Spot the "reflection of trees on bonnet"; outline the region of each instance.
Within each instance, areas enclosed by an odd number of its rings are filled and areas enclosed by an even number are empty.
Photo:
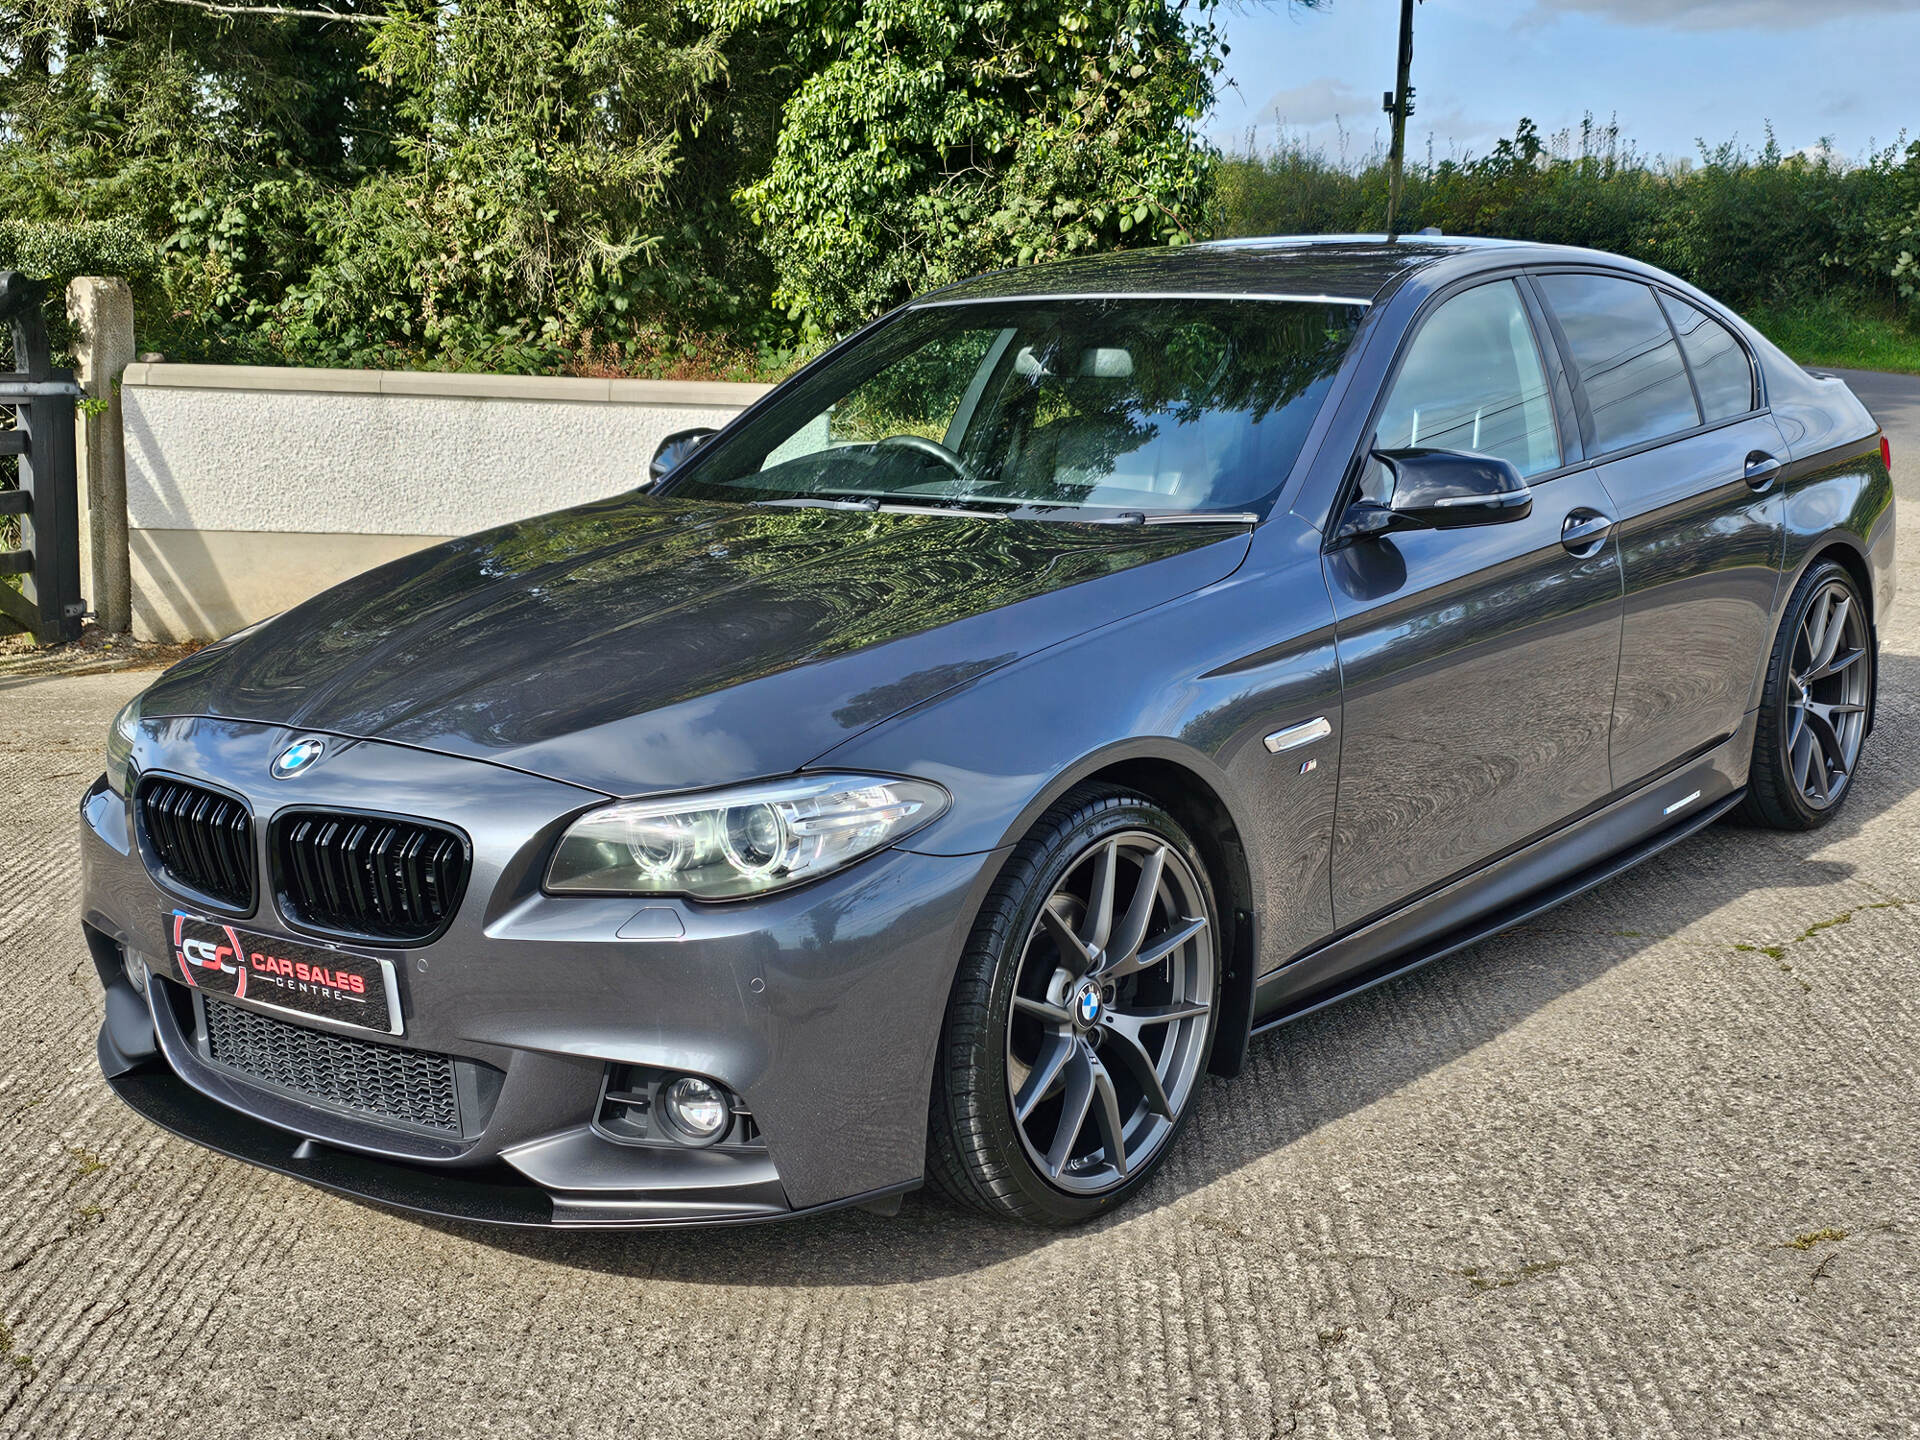
[[[713,508],[637,499],[632,512],[665,511],[648,539],[548,567],[542,563],[549,540],[566,550],[564,536],[501,536],[495,543],[533,566],[489,605],[408,635],[387,659],[392,673],[404,673],[439,653],[442,694],[416,684],[382,686],[362,699],[367,720],[392,726],[426,706],[435,730],[448,726],[496,743],[524,742],[615,719],[905,636],[1219,539],[1210,528],[1158,532],[908,515],[734,508],[724,519]],[[983,664],[921,671],[892,689],[855,696],[834,718],[845,726],[873,722],[883,701],[889,712],[1010,658],[996,653]],[[469,667],[444,663],[449,645],[473,658]]]
[[[860,511],[769,508],[628,495],[504,527],[410,557],[373,581],[356,581],[278,621],[274,642],[227,654],[222,684],[243,713],[248,694],[284,694],[294,680],[334,725],[421,739],[457,732],[498,745],[548,737],[907,636],[1219,540],[1228,532],[1210,526],[1157,529]],[[979,637],[979,649],[850,696],[833,716],[840,725],[860,725],[1011,659],[1007,633]]]

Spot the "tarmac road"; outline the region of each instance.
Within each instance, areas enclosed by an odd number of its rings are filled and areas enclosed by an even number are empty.
[[[1920,1434],[1920,1084],[1920,743],[1920,378],[1851,376],[1894,435],[1907,579],[1885,630],[1879,723],[1843,819],[1808,837],[1717,827],[1537,922],[1255,1043],[1249,1074],[1210,1087],[1177,1155],[1138,1205],[1091,1228],[1059,1235],[1000,1228],[916,1195],[892,1221],[859,1212],[752,1230],[612,1235],[496,1233],[416,1222],[203,1153],[139,1121],[106,1091],[92,1058],[100,997],[75,922],[75,800],[95,774],[108,717],[148,677],[124,674],[0,683],[0,1122],[0,1434],[118,1436],[768,1435],[1858,1436]]]

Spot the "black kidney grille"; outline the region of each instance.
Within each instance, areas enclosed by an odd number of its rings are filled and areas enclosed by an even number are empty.
[[[395,941],[423,940],[439,932],[452,917],[466,880],[466,848],[459,835],[422,823],[347,813],[296,812],[275,822],[277,876],[285,912],[296,922],[334,932]]]
[[[254,864],[250,815],[241,803],[219,792],[157,776],[144,782],[139,793],[140,818],[152,852],[164,876],[176,886],[196,891],[238,912],[252,909],[254,902]]]
[[[445,1055],[408,1050],[313,1030],[207,997],[204,1003],[209,1060],[262,1082],[377,1118],[457,1134],[461,1133],[453,1059]]]

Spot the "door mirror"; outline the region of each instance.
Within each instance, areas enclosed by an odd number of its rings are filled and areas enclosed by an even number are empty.
[[[1336,538],[1356,538],[1415,528],[1446,529],[1522,520],[1531,512],[1532,494],[1523,477],[1511,462],[1487,455],[1419,448],[1374,451],[1371,457],[1385,469],[1392,485],[1387,503],[1360,499],[1349,507],[1336,532]]]
[[[693,427],[668,434],[658,445],[650,463],[648,484],[656,483],[679,465],[710,437],[718,432],[712,427]]]

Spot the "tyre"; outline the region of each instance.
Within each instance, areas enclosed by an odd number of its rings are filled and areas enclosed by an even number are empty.
[[[1212,1043],[1221,983],[1218,910],[1204,862],[1189,836],[1167,812],[1143,796],[1102,786],[1077,789],[1052,806],[1014,851],[991,889],[962,955],[941,1034],[932,1088],[928,1175],[947,1196],[1000,1217],[1056,1226],[1077,1223],[1123,1202],[1163,1163],[1196,1100]]]
[[[1769,659],[1746,795],[1739,815],[1750,823],[1786,830],[1805,830],[1824,824],[1838,812],[1851,789],[1876,683],[1868,603],[1850,573],[1836,562],[1824,561],[1814,565],[1795,587]]]

